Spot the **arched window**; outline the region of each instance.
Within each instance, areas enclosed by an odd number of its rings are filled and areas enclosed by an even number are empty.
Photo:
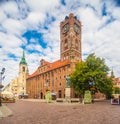
[[[69,40],[65,39],[64,46],[64,50],[67,50],[68,48],[68,41]]]
[[[25,72],[25,67],[23,67],[23,72]]]
[[[75,43],[75,47],[78,51],[79,43],[78,45],[78,40],[76,38]]]

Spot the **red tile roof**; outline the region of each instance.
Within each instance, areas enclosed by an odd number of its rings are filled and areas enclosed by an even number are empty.
[[[120,78],[118,77],[119,78],[114,78],[113,81],[114,85],[119,85],[120,83]]]
[[[48,63],[50,62],[45,61],[45,64],[43,66],[46,66],[47,64],[47,68],[48,67],[46,71],[50,71],[57,68],[61,67],[70,63],[70,61],[68,60],[63,61],[59,60],[56,61],[52,63]],[[41,66],[39,66],[37,70],[32,74],[27,77],[30,78],[38,75],[39,73],[39,69]]]
[[[61,67],[70,63],[68,60],[64,61],[57,60],[59,61],[56,61],[50,64],[50,66],[49,70],[51,70]]]
[[[34,76],[38,75],[38,68],[34,73],[28,76],[28,78],[34,77]]]

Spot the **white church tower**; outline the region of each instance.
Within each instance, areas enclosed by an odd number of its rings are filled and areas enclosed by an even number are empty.
[[[26,94],[26,79],[29,73],[27,63],[25,58],[25,54],[23,50],[23,54],[21,60],[19,64],[19,78],[18,76],[19,80],[19,94]]]

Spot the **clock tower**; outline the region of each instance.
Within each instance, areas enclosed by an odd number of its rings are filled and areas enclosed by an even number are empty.
[[[80,61],[82,60],[81,49],[81,23],[77,18],[76,16],[75,16],[71,13],[68,18],[68,16],[65,17],[65,20],[60,23],[60,57],[61,61],[67,60],[74,61]]]

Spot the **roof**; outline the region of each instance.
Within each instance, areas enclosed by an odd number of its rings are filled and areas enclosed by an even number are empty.
[[[30,78],[35,76],[38,75],[38,70],[37,70],[32,74],[27,77]]]
[[[70,63],[68,60],[63,61],[59,60],[56,61],[50,64],[50,69],[48,70],[51,70],[61,67]]]
[[[38,75],[39,73],[40,75],[39,70],[42,66],[47,66],[48,67],[45,71],[45,72],[53,70],[64,66],[69,64],[71,62],[69,60],[61,61],[62,60],[58,60],[52,63],[46,61],[45,60],[44,65],[38,67],[38,69],[32,74],[27,77],[30,78],[31,78]]]
[[[25,54],[23,50],[23,54],[21,59],[20,64],[27,65],[27,63],[25,59]]]

